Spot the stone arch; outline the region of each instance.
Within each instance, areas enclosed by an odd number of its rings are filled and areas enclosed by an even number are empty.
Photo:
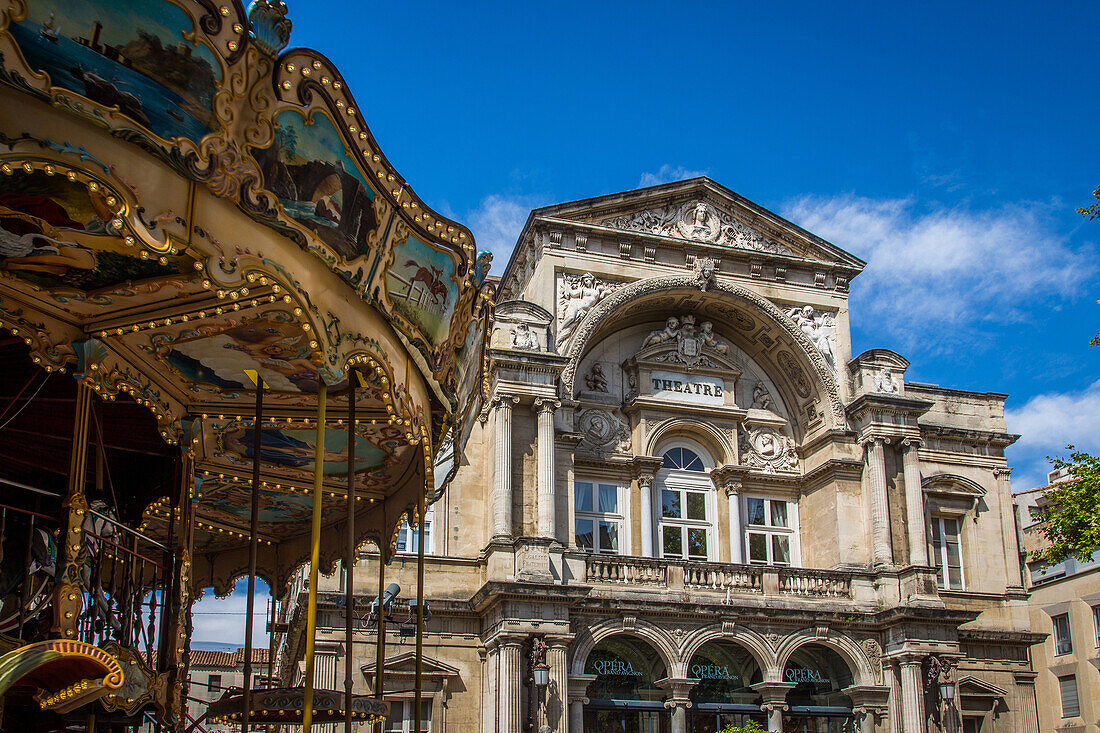
[[[810,400],[815,392],[826,405],[821,408],[828,427],[843,427],[846,423],[837,380],[821,355],[806,336],[782,310],[765,298],[739,285],[718,279],[705,284],[705,295],[722,295],[744,304],[768,321],[776,325],[784,338],[792,344],[790,350],[773,344],[774,357],[778,371],[801,385],[807,378],[802,369],[807,368],[814,385],[805,385],[798,394],[802,403]],[[577,370],[582,359],[604,321],[637,299],[658,293],[668,295],[678,293],[699,295],[702,288],[696,276],[675,275],[643,279],[620,287],[591,308],[573,334],[567,355],[568,361],[561,375],[560,392],[563,397],[572,399]]]
[[[814,644],[826,647],[836,652],[848,665],[853,675],[855,685],[872,686],[879,684],[878,676],[863,648],[853,640],[845,635],[829,630],[823,634],[819,628],[806,628],[793,633],[783,639],[776,650],[776,666],[771,670],[774,674],[773,681],[781,681],[782,671],[793,652],[803,646]]]
[[[941,472],[922,478],[922,488],[926,491],[933,491],[938,488],[947,488],[946,493],[971,495],[975,497],[981,497],[987,494],[987,489],[974,480],[960,475]]]
[[[727,631],[725,624],[718,623],[703,627],[687,637],[682,646],[679,654],[683,668],[676,671],[679,676],[687,677],[687,665],[689,665],[693,656],[706,644],[713,641],[730,641],[744,648],[756,661],[765,679],[770,679],[777,662],[775,653],[762,635],[740,624],[736,624],[732,630]]]
[[[658,456],[657,447],[664,441],[678,437],[683,437],[700,443],[710,454],[716,466],[736,463],[736,452],[729,435],[724,434],[710,423],[695,419],[676,417],[665,420],[658,424],[645,439],[642,455]]]
[[[678,646],[664,629],[643,620],[636,620],[629,625],[622,619],[609,619],[595,625],[578,635],[574,648],[572,662],[570,666],[571,674],[583,674],[588,657],[596,645],[601,641],[612,636],[621,635],[633,636],[649,644],[661,657],[667,670],[680,669],[683,665],[679,657]]]

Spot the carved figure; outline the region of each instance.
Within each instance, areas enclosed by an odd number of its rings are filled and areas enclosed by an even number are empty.
[[[680,205],[672,205],[610,218],[599,223],[609,227],[703,242],[727,245],[738,248],[785,254],[795,254],[790,248],[750,228],[732,216],[717,209],[704,201],[695,201]]]
[[[718,339],[713,332],[713,324],[709,321],[705,321],[700,326],[700,331],[698,336],[703,345],[712,348],[720,354],[727,354],[729,350],[729,345]]]
[[[595,362],[589,372],[585,377],[586,384],[589,390],[606,393],[608,392],[608,382],[604,375],[602,366],[599,362]]]
[[[657,331],[651,332],[644,341],[642,345],[645,346],[653,345],[676,339],[680,330],[680,323],[678,317],[669,317],[666,322],[666,328]]]
[[[771,396],[767,388],[763,382],[757,382],[753,390],[753,400],[751,407],[755,409],[761,409],[766,410],[770,409],[772,402]]]
[[[526,323],[521,323],[512,331],[511,338],[512,348],[523,350],[538,350],[539,346],[537,336]]]
[[[589,409],[582,411],[578,417],[578,425],[583,436],[583,441],[591,451],[599,453],[613,451],[623,452],[630,450],[631,440],[629,427],[625,421],[609,411],[597,409]]]
[[[780,471],[793,471],[798,466],[794,440],[769,427],[760,427],[745,431],[742,435],[741,445],[742,451],[741,460],[743,464],[763,470],[768,473],[774,473]]]
[[[717,264],[712,258],[706,257],[696,259],[696,285],[703,291],[715,283],[717,270]]]
[[[564,275],[561,281],[558,308],[558,332],[557,345],[560,353],[562,346],[568,342],[576,328],[593,305],[616,288],[617,284],[599,281],[590,272],[580,276]]]
[[[787,314],[803,332],[824,358],[830,370],[835,371],[836,367],[835,346],[836,336],[835,317],[830,313],[826,312],[816,313],[812,306],[807,305],[800,308],[792,308]]]
[[[889,368],[883,367],[875,377],[874,382],[874,387],[876,392],[890,394],[899,392],[899,386],[896,379]]]

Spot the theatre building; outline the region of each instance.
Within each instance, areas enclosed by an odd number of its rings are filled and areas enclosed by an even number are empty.
[[[540,731],[708,732],[753,719],[775,732],[1037,731],[1035,688],[1028,650],[1041,636],[1030,634],[1004,449],[1016,439],[1005,431],[1004,394],[950,389],[906,380],[907,359],[885,348],[851,354],[848,287],[866,263],[706,178],[541,208],[532,212],[499,282],[481,410],[454,481],[428,514],[426,588],[431,615],[425,638],[424,730],[493,733]],[[385,570],[385,582],[402,586],[387,629],[385,687],[394,703],[386,731],[412,731],[408,600],[416,595],[415,556],[400,554]],[[357,690],[371,691],[376,667],[375,629],[369,619],[359,624],[353,659],[343,656],[343,592],[338,575],[322,580],[317,651],[332,661],[316,666],[338,687],[344,663],[355,664]],[[304,589],[298,584],[283,612],[290,631],[279,639],[280,670],[293,677],[302,648]],[[355,581],[363,609],[378,592],[377,552],[366,548]],[[406,529],[396,538],[399,550],[414,551],[415,536]]]

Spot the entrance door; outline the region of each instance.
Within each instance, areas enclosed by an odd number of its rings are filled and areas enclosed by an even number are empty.
[[[752,721],[759,722],[766,730],[767,724],[767,717],[761,713],[752,714],[738,713],[723,713],[706,711],[690,713],[689,718],[688,733],[716,733],[730,725],[741,727]]]
[[[670,733],[670,716],[667,711],[606,709],[595,709],[585,707],[583,733]]]
[[[855,717],[849,716],[799,715],[783,715],[783,733],[856,733]]]

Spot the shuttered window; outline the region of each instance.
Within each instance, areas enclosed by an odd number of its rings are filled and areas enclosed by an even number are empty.
[[[1062,713],[1062,718],[1067,718],[1080,716],[1080,708],[1076,676],[1074,675],[1063,676],[1058,678],[1061,699]]]

